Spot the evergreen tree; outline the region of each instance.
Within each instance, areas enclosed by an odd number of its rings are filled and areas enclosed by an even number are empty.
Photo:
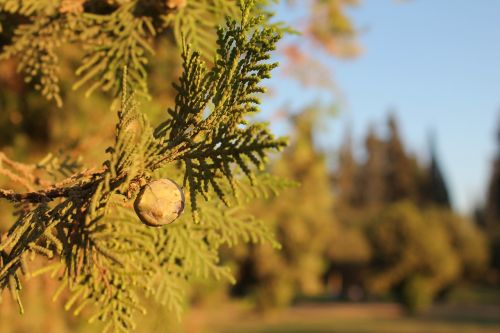
[[[406,152],[402,143],[396,118],[393,114],[390,114],[387,121],[387,125],[389,130],[389,136],[386,145],[386,157],[384,170],[385,184],[385,200],[388,202],[394,202],[415,197],[416,193],[416,189],[414,181],[414,169],[410,159]]]
[[[450,200],[448,192],[448,188],[440,167],[437,155],[437,151],[434,136],[431,136],[430,141],[430,147],[431,157],[427,173],[428,174],[427,178],[428,178],[425,192],[423,196],[427,199],[423,200],[429,203],[434,204],[446,208],[450,208]]]
[[[496,282],[500,281],[500,204],[500,124],[497,130],[497,150],[495,153],[488,189],[485,209],[484,210],[484,228],[490,237],[491,245],[490,251],[491,253],[491,265],[496,272]]]
[[[494,159],[492,169],[488,190],[487,195],[486,207],[485,210],[486,228],[491,230],[495,228],[495,226],[500,224],[500,157],[500,124],[497,133],[497,145]]]
[[[328,171],[326,165],[325,156],[316,151],[313,144],[314,130],[314,112],[308,110],[296,116],[293,121],[295,127],[292,145],[283,153],[283,157],[272,167],[275,174],[299,182],[299,189],[281,194],[279,200],[272,200],[256,207],[256,214],[266,220],[273,221],[278,240],[282,246],[280,253],[272,252],[270,248],[265,246],[254,247],[245,255],[239,258],[241,279],[236,288],[236,292],[246,294],[251,293],[255,294],[260,307],[264,309],[272,307],[288,305],[298,294],[312,295],[320,293],[323,289],[322,278],[327,268],[327,252],[336,250],[333,239],[339,227],[333,213],[333,195]]]
[[[385,195],[384,168],[385,163],[384,144],[382,140],[377,136],[373,128],[371,127],[368,132],[365,140],[366,160],[362,166],[361,183],[362,184],[359,188],[362,194],[364,206],[368,208],[379,207],[383,203]]]
[[[469,221],[442,207],[422,208],[409,201],[389,205],[372,217],[372,221],[366,230],[371,243],[373,254],[370,271],[367,275],[367,286],[372,293],[378,294],[391,291],[412,311],[418,311],[426,309],[441,291],[449,289],[462,279],[477,279],[484,275],[488,259],[487,246],[484,235]]]
[[[334,175],[334,188],[337,195],[336,206],[337,209],[346,209],[358,206],[360,201],[359,179],[359,169],[353,153],[352,135],[348,132],[338,153],[338,165]]]
[[[442,221],[432,219],[412,203],[407,201],[389,205],[374,216],[372,222],[367,231],[373,250],[373,259],[367,285],[370,291],[375,294],[382,294],[393,290],[403,303],[412,311],[418,311],[423,310],[429,306],[435,296],[440,290],[456,280],[459,276],[461,267],[459,258],[454,250]]]
[[[418,311],[426,308],[439,293],[450,288],[460,279],[476,279],[483,274],[488,256],[486,250],[484,236],[468,221],[450,211],[447,189],[439,167],[434,148],[430,167],[426,168],[407,152],[403,146],[395,118],[391,116],[388,123],[389,135],[385,141],[377,136],[373,128],[369,129],[365,141],[366,158],[364,162],[353,161],[351,149],[345,143],[340,152],[340,166],[336,171],[335,179],[344,179],[336,184],[341,187],[338,191],[336,215],[344,224],[339,229],[332,248],[330,274],[340,282],[345,296],[349,294],[349,285],[363,286],[371,294],[394,292],[411,311]],[[359,205],[342,196],[346,193],[342,189],[357,183],[358,196],[364,199]],[[362,170],[355,178],[350,172],[354,169]]]

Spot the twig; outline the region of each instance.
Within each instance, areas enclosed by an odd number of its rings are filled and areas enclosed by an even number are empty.
[[[55,187],[48,189],[23,193],[16,193],[15,191],[11,190],[0,189],[0,198],[6,199],[10,201],[19,202],[24,202],[39,203],[44,202],[51,201],[57,198],[65,197],[69,197],[73,193],[77,191],[83,191],[88,189],[92,187],[100,179],[91,179],[83,183],[72,186],[62,187]]]

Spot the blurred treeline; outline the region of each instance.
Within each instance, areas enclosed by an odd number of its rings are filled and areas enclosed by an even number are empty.
[[[390,113],[384,129],[369,128],[365,134],[363,147],[355,147],[351,136],[347,135],[339,150],[326,153],[315,149],[314,140],[318,113],[313,110],[306,110],[293,118],[294,129],[292,145],[274,165],[274,173],[301,183],[300,187],[254,208],[258,215],[274,223],[278,237],[284,247],[280,254],[267,247],[248,247],[238,252],[239,282],[232,290],[233,295],[250,295],[262,309],[285,306],[302,297],[317,296],[355,301],[393,299],[404,305],[411,312],[418,312],[426,309],[434,300],[446,300],[446,296],[457,286],[498,285],[499,279],[498,250],[500,163],[496,161],[486,210],[481,221],[462,216],[453,210],[446,181],[440,166],[434,141],[430,140],[429,157],[417,158],[404,145],[396,117]],[[333,169],[326,164],[329,153],[338,161]]]

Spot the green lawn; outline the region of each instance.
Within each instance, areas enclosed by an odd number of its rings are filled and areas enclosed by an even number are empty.
[[[336,319],[336,320],[317,322],[286,323],[282,324],[256,325],[252,327],[241,327],[235,326],[220,330],[219,333],[233,333],[233,332],[246,333],[339,333],[343,332],[348,333],[373,333],[377,332],[386,333],[404,333],[408,332],[437,333],[487,333],[500,332],[500,324],[473,322],[428,321],[409,319],[385,320],[348,320]]]
[[[437,306],[427,314],[417,317],[407,317],[396,304],[323,304],[296,307],[279,313],[269,317],[261,317],[256,315],[235,317],[227,322],[220,321],[212,327],[211,333],[344,333],[421,333],[500,333],[500,307],[495,305],[443,305]]]

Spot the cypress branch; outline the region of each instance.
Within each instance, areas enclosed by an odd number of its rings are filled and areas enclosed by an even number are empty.
[[[276,243],[264,224],[245,213],[238,196],[264,196],[282,186],[257,174],[257,169],[263,168],[270,152],[281,150],[287,142],[281,138],[274,138],[264,123],[249,123],[248,117],[259,110],[257,95],[265,91],[261,83],[277,64],[267,62],[281,34],[275,28],[266,26],[264,18],[253,17],[251,1],[241,2],[241,21],[227,19],[226,25],[218,30],[216,55],[210,67],[198,52],[185,47],[183,53],[183,73],[175,87],[177,94],[174,107],[168,110],[165,121],[154,129],[140,109],[135,96],[144,92],[142,82],[146,80],[140,68],[146,61],[130,62],[134,55],[129,54],[124,58],[106,55],[90,52],[82,69],[82,81],[92,81],[100,87],[122,91],[114,143],[107,149],[108,157],[100,167],[85,169],[76,161],[49,157],[34,166],[22,166],[0,154],[0,170],[8,170],[11,174],[20,175],[36,169],[58,179],[55,183],[28,177],[31,191],[22,193],[0,188],[0,198],[23,205],[17,220],[0,242],[0,290],[9,289],[14,299],[20,302],[21,276],[27,274],[28,256],[44,256],[61,263],[33,274],[50,273],[61,280],[61,285],[54,298],[67,289],[72,294],[64,307],[77,313],[92,304],[95,312],[89,321],[105,321],[105,331],[126,332],[135,329],[135,315],[144,311],[140,295],[149,296],[175,313],[181,313],[187,283],[194,277],[233,280],[231,273],[220,261],[218,251],[223,244],[233,245],[239,241],[266,242]],[[141,224],[131,205],[141,189],[154,178],[167,178],[183,184],[194,216],[183,215],[170,226],[157,229]],[[0,0],[0,10],[31,15],[45,8],[54,19],[61,17],[74,21],[69,28],[74,32],[86,20],[106,25],[113,20],[110,15],[132,15],[136,0],[112,9],[108,14],[91,13],[86,6],[83,13],[62,11],[58,8],[40,7],[28,0],[15,4],[9,0]],[[146,49],[147,41],[135,35],[137,26],[131,25],[127,42]],[[117,69],[127,64],[122,85],[115,85]],[[147,16],[134,17],[144,25],[139,29],[150,29]],[[89,34],[119,34],[123,25],[116,25],[118,31],[89,32]],[[248,189],[251,184],[259,186],[251,195]]]

